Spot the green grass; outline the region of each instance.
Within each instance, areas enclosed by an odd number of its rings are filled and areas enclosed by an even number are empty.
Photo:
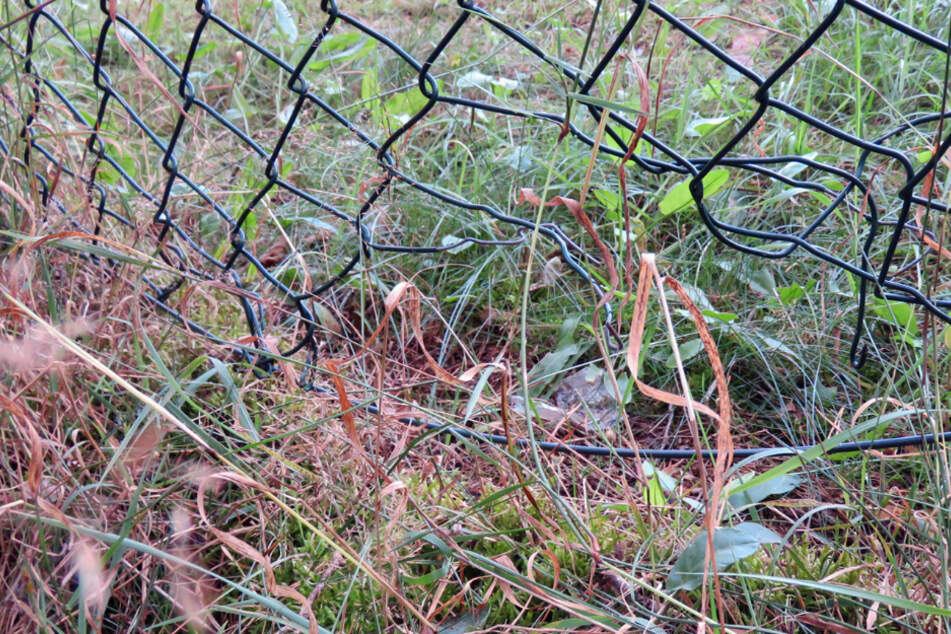
[[[164,285],[177,274],[158,259],[149,206],[108,169],[96,176],[136,231],[109,219],[100,228],[108,242],[68,235],[37,245],[42,237],[75,229],[58,209],[44,206],[36,179],[16,165],[23,148],[19,133],[33,100],[21,62],[8,49],[0,65],[0,137],[12,154],[0,158],[0,482],[0,631],[410,631],[695,631],[702,620],[713,631],[830,631],[935,632],[951,627],[949,450],[758,458],[718,474],[733,500],[717,514],[718,536],[747,555],[706,581],[671,587],[705,537],[705,503],[716,470],[693,461],[641,463],[485,445],[403,425],[402,415],[545,440],[629,445],[625,426],[605,431],[518,415],[512,396],[552,405],[568,375],[590,365],[615,375],[639,447],[694,447],[685,412],[643,396],[632,386],[626,360],[640,256],[655,252],[661,273],[681,281],[706,318],[729,382],[736,447],[840,442],[948,429],[951,330],[919,311],[870,299],[867,366],[857,371],[848,362],[857,280],[799,251],[780,261],[746,256],[715,241],[690,206],[671,204],[684,177],[627,171],[632,236],[625,238],[616,161],[602,157],[589,169],[590,151],[548,122],[439,105],[392,149],[402,171],[442,190],[530,220],[557,223],[591,254],[598,247],[565,206],[518,204],[522,187],[544,198],[581,197],[622,278],[612,303],[623,347],[598,350],[593,291],[563,263],[553,241],[534,233],[518,246],[473,246],[432,254],[375,253],[318,302],[319,355],[281,359],[276,376],[258,377],[234,353],[234,345],[254,350],[233,286],[176,235],[169,238],[195,270],[168,303],[233,345],[219,345],[186,330],[143,300],[143,274]],[[847,9],[771,94],[853,133],[872,137],[941,105],[945,59]],[[715,65],[696,45],[648,15],[625,50],[649,73],[650,131],[688,156],[711,155],[755,109],[753,84]],[[307,78],[329,103],[381,141],[421,104],[412,68],[339,22]],[[432,68],[441,90],[516,109],[563,113],[574,86],[474,18]],[[216,26],[209,26],[193,71],[197,94],[267,151],[274,146],[292,98],[284,73]],[[269,270],[297,293],[334,275],[354,250],[354,229],[330,214],[274,189],[243,227],[253,252],[276,254]],[[309,106],[282,151],[281,177],[353,215],[380,173],[371,151],[328,117]],[[765,75],[817,24],[824,3],[671,2],[664,5]],[[396,181],[363,220],[383,245],[440,245],[459,237],[516,239],[513,226],[442,203]],[[179,141],[180,169],[236,218],[264,183],[263,161],[213,118],[194,113]],[[555,59],[591,68],[631,8],[606,2],[592,27],[592,3],[548,1],[491,7],[500,20],[526,33]],[[706,200],[717,218],[755,228],[799,229],[816,216],[822,197],[728,167],[722,187]],[[298,59],[324,21],[311,2],[213,2],[218,13],[287,59]],[[156,84],[177,95],[174,77],[133,37],[130,46],[156,77],[148,78],[112,33],[104,61],[114,85],[164,140],[178,115]],[[855,148],[773,109],[735,153],[808,156],[850,171],[858,157]],[[421,58],[460,11],[452,2],[400,1],[344,5]],[[149,192],[163,191],[161,156],[114,103],[100,129],[108,151]],[[99,99],[84,61],[42,21],[36,66],[64,87],[85,118],[94,117]],[[67,168],[86,175],[93,166],[81,128],[45,88],[34,128]],[[127,10],[168,56],[180,64],[198,19],[191,4],[155,2]],[[684,374],[693,397],[715,407],[715,375],[687,311],[668,293]],[[639,377],[652,386],[681,393],[657,291],[650,298]],[[287,349],[301,335],[293,307],[257,271],[243,264],[236,269],[246,291],[262,296],[268,348]],[[204,250],[225,259],[231,247],[224,222],[180,186],[171,192],[176,221]],[[899,243],[894,270],[910,264],[901,280],[923,289],[948,290],[946,266],[911,236]],[[861,216],[844,208],[813,235],[812,242],[854,263],[864,238]],[[414,332],[410,296],[394,311],[383,303],[397,284],[410,281],[418,288],[421,337],[436,364],[454,376],[490,362],[463,385],[437,380]],[[85,47],[93,47],[103,18],[96,5],[60,1],[51,7]],[[948,14],[938,3],[887,2],[891,13],[944,39]],[[84,228],[96,221],[85,184],[61,174],[55,194]],[[635,73],[628,63],[611,94],[610,69],[593,96],[642,112]],[[875,158],[864,168],[878,199],[890,201],[904,179],[895,163]],[[939,128],[936,123],[892,141],[920,166]],[[15,50],[23,47],[24,20],[0,31]],[[575,100],[573,120],[589,135],[598,130]],[[702,417],[698,443],[715,447],[715,426]],[[928,226],[943,245],[948,221],[932,212]],[[302,392],[294,380],[306,371],[324,391]],[[872,265],[882,262],[889,226],[872,247]],[[951,187],[943,165],[934,176],[938,198]],[[3,5],[0,24],[16,19],[22,7]],[[588,261],[587,270],[607,288],[607,271]],[[879,213],[894,221],[898,205],[888,202]],[[108,274],[91,256],[115,260]],[[281,6],[299,33],[289,37]],[[814,177],[791,163],[783,172]]]

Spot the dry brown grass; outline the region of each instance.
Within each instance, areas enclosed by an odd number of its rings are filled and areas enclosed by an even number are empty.
[[[321,299],[321,355],[312,369],[321,392],[302,392],[294,381],[304,370],[299,359],[280,359],[277,376],[260,378],[235,358],[233,346],[218,345],[174,323],[143,300],[143,273],[167,283],[176,273],[154,268],[152,208],[134,202],[125,210],[138,229],[106,221],[101,240],[82,235],[99,220],[84,184],[51,166],[44,175],[67,214],[41,202],[40,187],[14,158],[1,158],[0,287],[0,620],[0,631],[319,631],[317,625],[341,631],[434,632],[453,625],[489,631],[627,631],[651,617],[673,632],[708,628],[714,610],[723,620],[775,631],[856,627],[939,631],[948,622],[919,608],[947,605],[947,466],[934,455],[871,454],[843,462],[819,461],[803,468],[804,483],[795,493],[759,504],[750,517],[788,538],[780,550],[760,552],[741,569],[782,578],[849,584],[822,591],[724,576],[712,607],[698,594],[664,592],[669,566],[698,533],[724,520],[701,504],[711,488],[730,487],[724,464],[713,474],[693,460],[655,464],[676,482],[659,500],[645,486],[642,464],[573,454],[517,451],[432,434],[400,420],[408,416],[468,425],[480,431],[551,440],[602,443],[604,439],[566,423],[529,426],[507,406],[518,376],[549,353],[550,334],[520,332],[517,302],[486,304],[457,322],[439,284],[445,271],[475,267],[465,258],[410,269],[406,261],[386,260],[335,296]],[[764,370],[732,335],[719,334],[736,409],[731,430],[738,444],[753,445],[776,433],[774,397],[787,418],[806,419],[800,399],[773,392],[781,374],[799,371],[777,355]],[[258,185],[244,149],[206,117],[194,116],[185,171],[226,207],[240,209]],[[287,178],[346,207],[371,183],[359,154],[342,156],[340,169],[321,172],[321,161],[351,147],[308,127],[288,144],[301,158]],[[235,297],[241,292],[214,276],[190,276],[170,306],[237,345],[252,345]],[[334,269],[332,236],[303,227],[286,228],[264,214],[251,249],[271,266],[298,248],[309,264],[329,275]],[[236,68],[228,80],[212,84],[202,96],[226,109],[238,84],[268,104],[256,114],[254,140],[268,146],[276,136],[267,78],[254,60],[224,49],[204,61]],[[630,410],[631,434],[642,445],[683,447],[704,442],[676,410],[635,398]],[[37,114],[66,166],[76,174],[89,174],[93,160],[52,98]],[[370,19],[424,44],[432,35],[427,2],[392,2]],[[513,20],[525,28],[551,15],[580,40],[591,16],[588,4],[534,3]],[[148,102],[156,83],[129,63],[119,81],[160,131],[168,132],[175,110],[167,104]],[[184,194],[175,200],[180,226],[212,252],[227,242],[219,227],[202,229],[208,206]],[[379,224],[397,235],[410,220],[428,230],[433,220],[395,195],[385,199]],[[459,40],[473,57],[492,55],[503,72],[532,71],[474,32]],[[841,394],[834,406],[812,403],[833,432],[849,425],[859,400]],[[411,137],[424,150],[455,116],[446,109]],[[166,176],[135,147],[138,175],[151,191],[161,188]],[[482,393],[472,398],[473,382],[458,379],[482,362],[498,364]],[[289,346],[300,335],[298,325],[276,327],[265,336],[270,350]],[[262,293],[268,324],[279,324],[290,312],[283,297]],[[722,44],[743,48],[758,33],[730,20]],[[670,91],[685,67],[654,61]],[[347,98],[359,101],[360,66],[346,69]],[[549,279],[530,289],[534,298],[569,292]],[[634,298],[632,259],[614,282]],[[695,233],[677,223],[655,246]],[[883,601],[858,601],[848,588],[879,591]],[[648,360],[651,382],[665,382],[663,361]],[[560,104],[557,91],[545,84],[532,97]],[[730,307],[742,295],[729,289],[710,298]],[[212,269],[185,247],[186,263],[207,274]],[[113,143],[133,129],[120,119],[109,133]],[[782,461],[772,458],[743,469],[759,474]],[[703,383],[707,367],[692,365],[688,381]],[[95,248],[133,259],[113,265]],[[596,218],[585,237],[597,241],[603,228]],[[268,209],[293,202],[275,195]],[[662,327],[646,345],[658,350]],[[518,367],[523,336],[527,368]],[[802,334],[810,342],[825,340],[816,332]],[[514,274],[529,261],[520,253]]]

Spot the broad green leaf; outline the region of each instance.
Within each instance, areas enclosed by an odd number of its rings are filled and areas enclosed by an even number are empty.
[[[412,577],[400,575],[400,582],[405,585],[428,586],[443,577],[449,572],[451,559],[444,557],[443,563],[440,567],[436,568],[428,573],[417,577]]]
[[[886,300],[875,298],[875,302],[870,307],[871,312],[885,320],[890,322],[900,330],[904,331],[913,337],[919,336],[919,331],[914,309],[911,305],[903,302]]]
[[[726,323],[730,323],[734,321],[738,318],[737,314],[726,312],[719,312],[712,310],[704,310],[701,311],[704,316],[721,321]]]
[[[581,320],[581,316],[576,314],[565,319],[560,326],[558,336],[558,347],[576,343],[574,334]]]
[[[783,495],[795,489],[801,482],[800,476],[793,474],[783,474],[736,494],[730,494],[728,501],[731,508],[736,509],[758,503],[769,497]],[[745,481],[751,480],[755,475],[751,473],[739,477],[734,484],[741,484]]]
[[[298,280],[303,279],[303,276],[298,268],[294,267],[290,267],[280,272],[277,276],[281,283],[291,288]]]
[[[807,164],[799,161],[791,161],[779,169],[779,173],[789,178],[794,178],[800,174],[804,170],[809,166]],[[811,152],[802,156],[803,159],[811,160],[815,160],[817,156],[817,152]]]
[[[832,202],[832,199],[828,196],[825,193],[813,190],[809,190],[809,194],[822,205],[825,207],[829,206]]]
[[[164,16],[165,2],[159,2],[155,3],[148,17],[147,32],[149,38],[154,40],[159,36],[164,20]]]
[[[703,342],[698,337],[679,344],[678,349],[681,361],[685,363],[689,360],[697,355],[703,348]],[[672,368],[676,367],[676,358],[672,353],[668,358],[666,366]]]
[[[193,57],[196,60],[215,50],[218,46],[218,42],[211,41],[205,44],[200,47],[195,53]]]
[[[244,221],[241,226],[241,228],[245,235],[246,243],[253,243],[257,236],[258,224],[258,219],[254,210],[250,210],[246,216]]]
[[[308,68],[315,71],[320,70],[334,62],[341,62],[354,61],[364,57],[373,51],[377,44],[376,40],[358,32],[350,32],[348,33],[336,33],[328,36],[321,42],[319,51],[325,53],[325,56],[310,62]]]
[[[97,118],[96,116],[84,110],[80,109],[79,112],[80,115],[84,121],[90,128],[95,127],[95,123]]]
[[[641,464],[644,474],[648,481],[648,485],[645,491],[645,496],[652,506],[663,505],[667,503],[665,492],[671,492],[675,490],[677,485],[676,480],[664,471],[656,468],[651,461],[646,460]]]
[[[835,400],[838,395],[838,389],[835,385],[827,386],[821,383],[815,384],[814,390],[816,395],[822,403],[831,405]]]
[[[326,52],[334,51],[334,52],[346,49],[354,44],[362,41],[368,39],[368,36],[358,31],[352,31],[350,32],[339,32],[330,34],[323,39],[320,44],[320,49]]]
[[[689,189],[692,178],[688,178],[674,186],[659,203],[659,210],[662,216],[666,216],[682,210],[692,205],[694,201]],[[725,169],[714,169],[703,178],[704,198],[708,197],[719,191],[729,181],[729,171]]]
[[[696,137],[701,137],[715,130],[721,126],[735,118],[738,115],[731,115],[729,116],[710,118],[699,118],[694,120],[687,125],[684,131],[685,136]]]
[[[555,350],[542,357],[529,372],[529,384],[532,389],[532,393],[536,394],[560,372],[570,365],[575,358],[582,350],[581,346],[574,343],[561,345]]]
[[[614,131],[622,141],[622,144],[619,144],[612,135],[605,135],[604,140],[605,144],[626,153],[634,136],[634,131],[627,128],[614,128]]]
[[[390,116],[409,115],[417,114],[416,113],[426,106],[428,99],[418,88],[414,88],[396,94],[385,102],[385,110]]]
[[[806,294],[804,290],[798,283],[793,283],[792,285],[778,288],[777,291],[780,301],[784,305],[789,306],[794,304]]]
[[[681,283],[681,287],[690,299],[701,310],[711,309],[713,307],[703,288],[686,283]],[[669,301],[675,302],[679,301],[675,292],[667,288],[665,293]],[[689,312],[684,311],[684,317],[689,319]]]
[[[602,99],[584,94],[571,92],[567,94],[568,98],[582,103],[615,111],[621,111],[636,115],[642,115],[647,114],[642,111],[633,107],[623,104]]]
[[[757,268],[755,272],[749,278],[749,282],[754,292],[771,297],[773,296],[777,287],[771,269],[765,266]]]
[[[283,0],[272,0],[275,19],[278,29],[287,41],[292,44],[298,39],[298,30],[295,21]]]
[[[361,83],[361,99],[366,102],[366,106],[371,112],[374,123],[380,124],[382,120],[380,100],[379,95],[381,91],[376,72],[371,68],[363,72]]]
[[[824,455],[831,449],[843,443],[855,440],[868,431],[895,419],[911,416],[919,413],[923,410],[902,410],[874,418],[854,426],[837,434],[818,444],[789,458],[779,465],[747,481],[740,484],[731,490],[731,495],[737,495],[794,470],[813,461]]]
[[[119,172],[108,163],[104,162],[97,173],[97,178],[106,183],[111,185],[115,185],[119,183],[121,179]],[[137,177],[135,159],[129,154],[123,154],[114,158],[119,167],[127,174],[134,178]]]
[[[662,489],[656,476],[651,478],[648,478],[646,487],[644,487],[644,497],[650,506],[658,506],[665,505],[667,502]]]
[[[713,546],[717,570],[723,570],[734,563],[753,555],[765,544],[782,542],[782,538],[764,526],[751,522],[745,522],[736,526],[719,528],[714,531]],[[694,590],[702,584],[708,537],[706,530],[702,530],[680,556],[675,563],[668,577],[666,588],[669,593],[681,590]]]
[[[619,195],[615,192],[603,189],[596,189],[592,192],[607,212],[615,212],[620,209],[621,203]]]
[[[478,402],[481,397],[486,384],[491,375],[499,367],[494,364],[489,364],[480,373],[478,380],[472,390],[467,404],[462,423],[468,422],[478,406]]]
[[[498,97],[503,98],[520,86],[517,80],[499,76],[491,80],[492,92]]]

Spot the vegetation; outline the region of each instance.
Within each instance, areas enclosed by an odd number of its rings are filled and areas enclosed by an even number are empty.
[[[951,330],[926,312],[872,297],[866,324],[867,363],[854,369],[847,353],[856,318],[858,279],[799,250],[781,260],[752,257],[721,244],[699,220],[681,174],[652,175],[592,150],[540,116],[515,117],[440,103],[390,149],[402,173],[445,192],[526,219],[535,229],[520,228],[394,182],[361,220],[378,246],[447,247],[437,252],[372,251],[333,288],[307,302],[320,342],[316,355],[276,355],[300,342],[303,326],[293,302],[244,258],[226,275],[211,260],[226,261],[235,246],[226,219],[210,210],[212,201],[237,219],[268,182],[266,162],[295,103],[285,72],[214,22],[205,27],[189,77],[199,98],[246,138],[198,107],[178,131],[178,78],[129,28],[110,29],[100,59],[113,87],[163,144],[175,137],[179,172],[210,195],[203,201],[178,178],[168,191],[179,232],[164,233],[153,204],[85,144],[102,96],[89,64],[50,19],[38,21],[34,68],[66,93],[75,113],[45,84],[35,107],[32,79],[23,69],[28,8],[7,2],[0,9],[0,91],[0,568],[0,631],[218,631],[223,632],[718,631],[947,632],[951,627],[951,450],[946,446],[829,454],[841,442],[949,430]],[[527,53],[486,20],[473,17],[431,68],[442,92],[527,112],[569,113],[582,132],[614,144],[584,110],[586,98],[646,121],[650,132],[686,156],[711,156],[753,115],[755,86],[651,14],[638,23],[619,62],[587,98],[553,66]],[[810,53],[789,70],[774,96],[858,136],[872,139],[944,104],[948,80],[945,58],[848,7]],[[379,42],[338,20],[304,73],[315,92],[380,143],[424,105],[414,70]],[[276,186],[245,216],[244,244],[295,294],[332,279],[355,253],[352,224]],[[374,150],[311,102],[286,140],[275,168],[284,181],[352,216],[381,180]],[[831,2],[662,2],[732,56],[766,76],[814,29]],[[629,15],[630,3],[546,0],[488,7],[554,58],[590,71]],[[706,202],[723,221],[792,233],[813,221],[829,196],[728,166],[708,175]],[[211,1],[216,14],[285,59],[298,60],[327,18],[304,0]],[[462,10],[453,2],[395,0],[342,6],[422,60]],[[796,155],[852,171],[861,157],[856,147],[775,109],[734,151],[738,155]],[[168,184],[161,151],[113,98],[99,124],[104,153],[148,194],[161,199]],[[549,452],[513,443],[524,438],[602,446],[694,449],[818,445],[794,458],[766,454],[742,461],[655,460]],[[193,4],[153,0],[119,7],[175,65],[183,62],[199,19]],[[921,291],[947,292],[947,217],[924,217],[937,248],[924,251],[920,233],[909,231],[898,246],[894,270]],[[588,254],[610,253],[619,278],[607,311],[538,226],[555,222]],[[867,234],[860,191],[810,238],[813,244],[855,263]],[[96,4],[61,0],[46,7],[87,50],[94,51],[105,16]],[[871,158],[864,168],[884,222],[896,220],[904,176],[896,162]],[[879,2],[895,16],[944,40],[949,14],[944,3]],[[943,125],[937,120],[893,139],[917,167],[929,161]],[[506,436],[514,442],[494,445],[406,422],[406,417]],[[780,171],[840,191],[848,182],[789,161]],[[34,137],[59,163],[33,153],[33,170],[23,169],[23,126],[31,116]],[[687,393],[702,406],[695,413],[642,393],[635,377],[673,397]],[[166,304],[193,324],[187,328],[146,300],[184,274]],[[252,296],[265,330],[250,336],[240,298]],[[604,290],[612,288],[607,264],[592,257],[581,264]],[[944,161],[927,187],[937,200],[951,189]],[[79,177],[93,173],[115,216],[99,217],[97,190]],[[268,374],[248,363],[264,348],[275,363]],[[872,244],[872,263],[881,263],[891,229]],[[679,283],[666,287],[647,284],[653,271]]]

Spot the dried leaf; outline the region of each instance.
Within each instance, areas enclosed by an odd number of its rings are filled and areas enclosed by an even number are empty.
[[[289,246],[284,240],[279,240],[274,244],[263,254],[258,258],[260,263],[264,266],[270,268],[276,266],[281,263],[291,250]]]
[[[541,206],[542,202],[539,196],[530,188],[521,188],[519,191],[519,196],[516,204],[520,205],[526,202],[535,207]]]
[[[421,322],[421,294],[412,283],[404,281],[397,284],[387,296],[384,303],[387,314],[391,314],[393,309],[398,309],[403,315],[403,299],[408,300],[408,309],[410,322],[417,342],[428,364],[439,380],[452,385],[460,385],[460,381],[450,373],[441,367],[431,355],[428,350],[423,337]]]
[[[749,27],[742,30],[735,35],[730,45],[727,49],[727,53],[737,61],[745,66],[749,66],[753,64],[753,55],[765,41],[769,34],[766,30],[753,27]]]
[[[336,391],[340,405],[342,418],[353,448],[362,450],[362,445],[356,427],[350,403],[344,383],[341,376],[341,371],[338,362],[332,360],[328,360],[324,362],[325,367],[330,371],[333,384]]]
[[[126,467],[133,473],[142,467],[147,460],[154,452],[164,436],[164,430],[159,422],[153,422],[145,427],[132,441],[128,446],[122,460]]]
[[[646,258],[642,259],[637,289],[637,293],[626,358],[628,366],[638,388],[644,396],[678,407],[687,407],[687,401],[683,396],[655,388],[643,382],[639,377],[638,371],[643,335],[646,323],[649,294],[652,287],[652,261]],[[719,415],[707,406],[693,400],[690,405],[696,411],[719,421]]]
[[[711,564],[714,572],[714,585],[719,611],[723,610],[714,539],[720,516],[720,500],[725,474],[732,460],[733,444],[730,430],[731,408],[728,385],[717,348],[702,313],[682,286],[672,277],[661,277],[653,254],[647,253],[642,256],[635,307],[627,353],[628,366],[638,387],[646,396],[707,415],[717,422],[716,444],[718,452],[706,512],[707,543],[702,584],[701,611],[705,612],[707,608],[706,576]],[[637,376],[639,356],[646,319],[648,297],[653,283],[657,284],[659,292],[664,284],[675,292],[690,314],[704,347],[713,370],[717,388],[719,413],[715,413],[708,407],[692,400],[688,391],[682,396],[654,388],[643,383]],[[691,420],[691,430],[696,448],[701,446],[695,423]],[[701,464],[702,474],[706,472]]]

